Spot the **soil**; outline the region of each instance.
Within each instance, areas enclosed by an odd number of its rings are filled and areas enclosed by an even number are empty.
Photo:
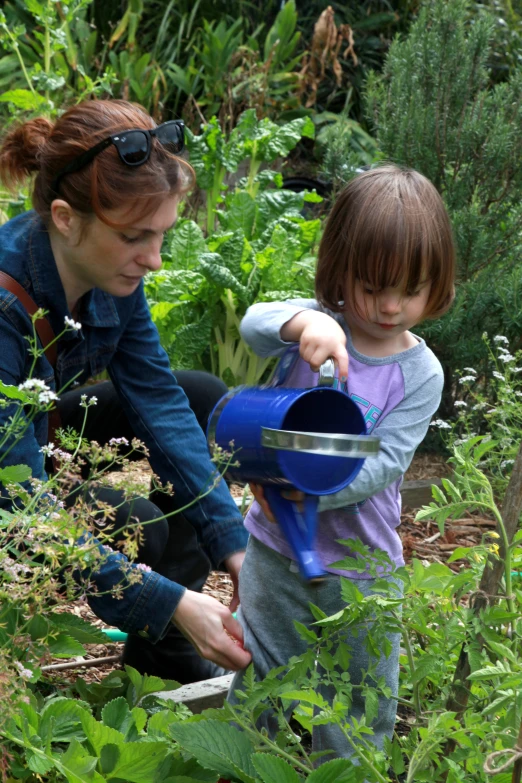
[[[406,561],[410,562],[412,557],[416,557],[424,561],[445,563],[456,547],[477,545],[486,531],[495,527],[495,522],[477,515],[469,514],[446,525],[445,535],[440,535],[435,523],[430,520],[415,523],[415,512],[408,511],[402,515],[399,531],[403,544]],[[411,466],[405,476],[405,481],[438,478],[443,477],[451,473],[443,457],[423,454],[415,457]],[[99,682],[115,668],[120,668],[118,661],[97,666],[47,672],[49,679],[63,682],[73,682],[79,675],[88,682]],[[232,598],[232,585],[228,574],[220,572],[212,572],[204,588],[204,592],[208,593],[227,606]],[[85,646],[88,651],[84,658],[98,659],[108,656],[122,654],[123,643],[111,643]],[[150,475],[148,463],[144,461],[130,464],[126,470],[132,481],[143,486],[144,491],[149,487]],[[69,605],[68,611],[78,615],[99,627],[104,627],[103,623],[90,610],[85,600],[79,600]],[[243,487],[232,486],[231,491],[234,496],[239,497],[243,494]],[[464,561],[457,561],[449,566],[456,571],[464,565]],[[121,480],[121,474],[114,474],[114,482]]]

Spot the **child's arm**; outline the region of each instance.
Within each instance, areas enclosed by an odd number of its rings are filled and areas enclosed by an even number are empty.
[[[430,367],[420,365],[416,374],[417,383],[413,382],[402,400],[375,428],[371,433],[381,439],[379,456],[366,459],[360,472],[353,482],[340,492],[332,495],[321,497],[319,507],[321,511],[345,507],[369,498],[388,487],[405,473],[410,464],[416,449],[425,437],[431,418],[439,407],[443,384],[442,370],[433,356]]]
[[[290,343],[300,342],[299,353],[314,371],[318,371],[322,363],[331,357],[338,362],[340,378],[346,378],[348,369],[348,355],[346,349],[346,335],[341,325],[330,312],[325,310],[314,300],[292,300],[286,303],[260,303],[249,308],[241,324],[241,333],[243,338],[259,356],[281,355]]]

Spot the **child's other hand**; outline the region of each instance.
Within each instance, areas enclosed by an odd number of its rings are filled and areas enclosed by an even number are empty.
[[[312,310],[306,310],[300,312],[286,323],[281,330],[282,340],[300,342],[300,355],[310,366],[313,371],[317,372],[322,364],[330,357],[338,364],[340,380],[345,381],[348,374],[348,354],[346,348],[346,336],[340,325],[329,315]]]
[[[277,523],[269,504],[265,497],[263,486],[259,484],[249,483],[249,486],[255,499],[258,503],[267,519],[273,523]],[[297,490],[285,491],[282,493],[284,498],[299,503],[304,499],[304,493]]]

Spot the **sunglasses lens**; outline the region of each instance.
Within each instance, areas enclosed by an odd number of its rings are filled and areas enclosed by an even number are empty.
[[[182,151],[184,147],[184,123],[176,121],[171,121],[161,125],[156,129],[155,136],[168,151],[176,154]]]
[[[147,134],[137,130],[122,134],[114,138],[114,142],[123,161],[128,165],[138,165],[142,163],[147,159],[149,150]]]

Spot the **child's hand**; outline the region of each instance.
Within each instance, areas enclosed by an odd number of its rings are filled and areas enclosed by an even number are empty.
[[[300,343],[300,355],[310,366],[313,371],[317,372],[322,364],[331,356],[338,364],[340,380],[345,381],[348,373],[348,354],[346,348],[346,336],[340,325],[329,315],[312,310],[304,310],[285,323],[281,330],[281,338],[286,341]]]
[[[249,486],[255,499],[259,504],[266,518],[272,523],[276,523],[276,520],[265,497],[263,487],[262,485],[250,482]],[[304,500],[304,493],[297,490],[292,490],[282,492],[284,498],[293,501],[299,504]]]

